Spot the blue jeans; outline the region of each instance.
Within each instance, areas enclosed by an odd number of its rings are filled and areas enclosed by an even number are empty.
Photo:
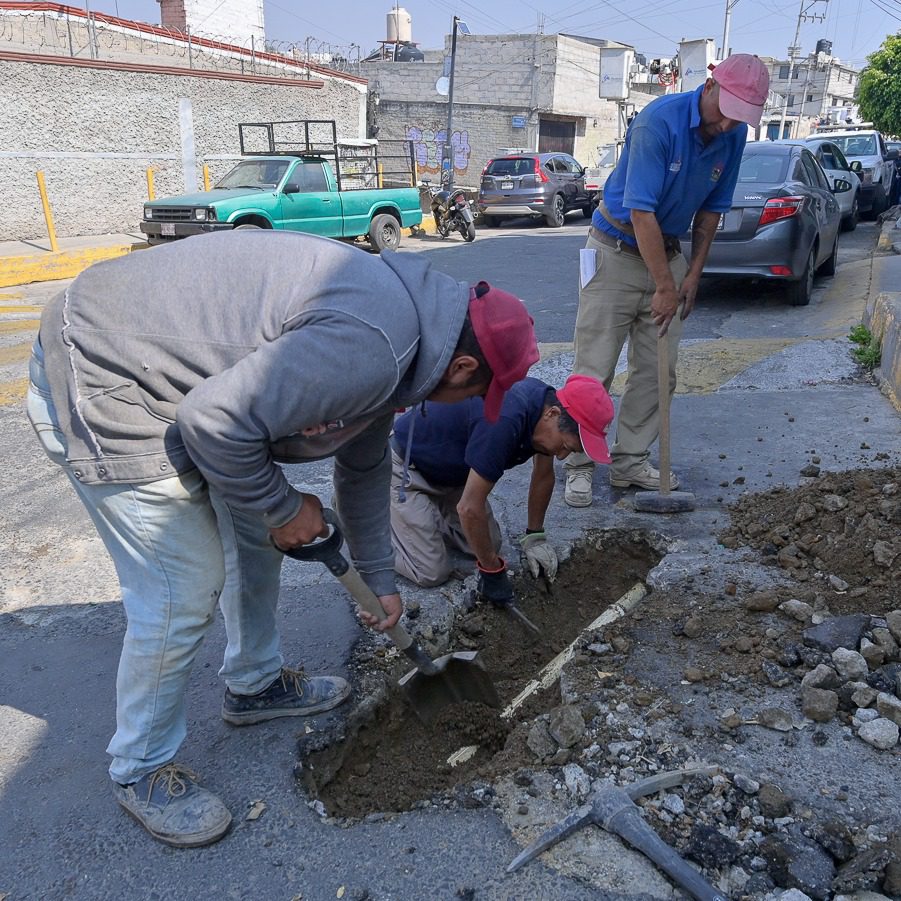
[[[186,734],[185,691],[193,661],[219,603],[226,624],[227,646],[220,674],[234,694],[253,694],[267,687],[279,674],[283,663],[275,617],[283,555],[270,545],[268,530],[259,516],[230,507],[208,485],[197,470],[154,482],[139,484],[83,484],[74,477],[66,458],[66,444],[49,390],[40,344],[36,341],[31,361],[26,412],[49,459],[63,467],[92,519],[115,565],[128,622],[117,674],[117,728],[107,750],[113,758],[109,773],[119,784],[133,782],[173,759]]]

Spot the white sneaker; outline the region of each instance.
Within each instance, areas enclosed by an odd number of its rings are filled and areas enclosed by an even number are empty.
[[[646,462],[640,469],[623,478],[617,478],[611,472],[609,480],[612,487],[620,488],[637,487],[649,490],[660,490],[660,471]],[[675,490],[680,486],[677,477],[671,471],[670,476],[670,490]]]
[[[567,476],[565,485],[564,500],[567,505],[574,507],[586,507],[592,504],[592,472],[587,470],[571,470]]]

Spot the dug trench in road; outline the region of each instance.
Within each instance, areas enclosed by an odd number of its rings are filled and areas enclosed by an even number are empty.
[[[555,685],[534,694],[507,720],[497,710],[476,704],[458,704],[448,708],[426,728],[396,693],[374,707],[365,705],[349,716],[345,738],[332,744],[327,736],[302,737],[299,774],[310,794],[321,801],[330,815],[360,819],[370,813],[407,810],[424,800],[472,780],[515,771],[535,760],[525,741],[533,718],[561,704],[559,687]],[[604,532],[602,539],[594,538],[575,548],[569,560],[563,563],[550,593],[544,583],[521,577],[515,586],[525,614],[537,624],[543,635],[538,639],[502,612],[484,604],[458,614],[449,643],[477,649],[505,704],[511,701],[540,670],[590,624],[637,583],[641,582],[662,556],[649,539],[635,533]],[[453,767],[447,760],[464,745],[479,745],[475,755]],[[395,780],[367,778],[368,774],[389,771],[403,760],[403,778]],[[360,666],[371,670],[374,657],[365,651]]]

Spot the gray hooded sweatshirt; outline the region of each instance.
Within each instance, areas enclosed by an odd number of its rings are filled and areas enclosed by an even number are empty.
[[[152,482],[197,468],[229,504],[258,512],[269,527],[282,526],[297,514],[303,501],[276,464],[335,457],[335,489],[352,556],[369,586],[380,596],[395,591],[389,520],[390,457],[386,446],[395,410],[421,402],[438,384],[456,347],[468,306],[469,286],[433,270],[420,256],[384,253],[380,258],[338,242],[306,235],[242,230],[195,237],[90,267],[46,307],[40,333],[51,391],[66,440],[70,472],[84,484]]]

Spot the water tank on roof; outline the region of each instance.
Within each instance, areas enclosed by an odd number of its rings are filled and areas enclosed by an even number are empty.
[[[397,6],[387,14],[387,41],[406,43],[412,42],[412,18],[408,11],[402,7]]]
[[[827,56],[831,56],[832,50],[832,41],[825,39],[821,39],[816,42],[816,54],[822,53]]]

